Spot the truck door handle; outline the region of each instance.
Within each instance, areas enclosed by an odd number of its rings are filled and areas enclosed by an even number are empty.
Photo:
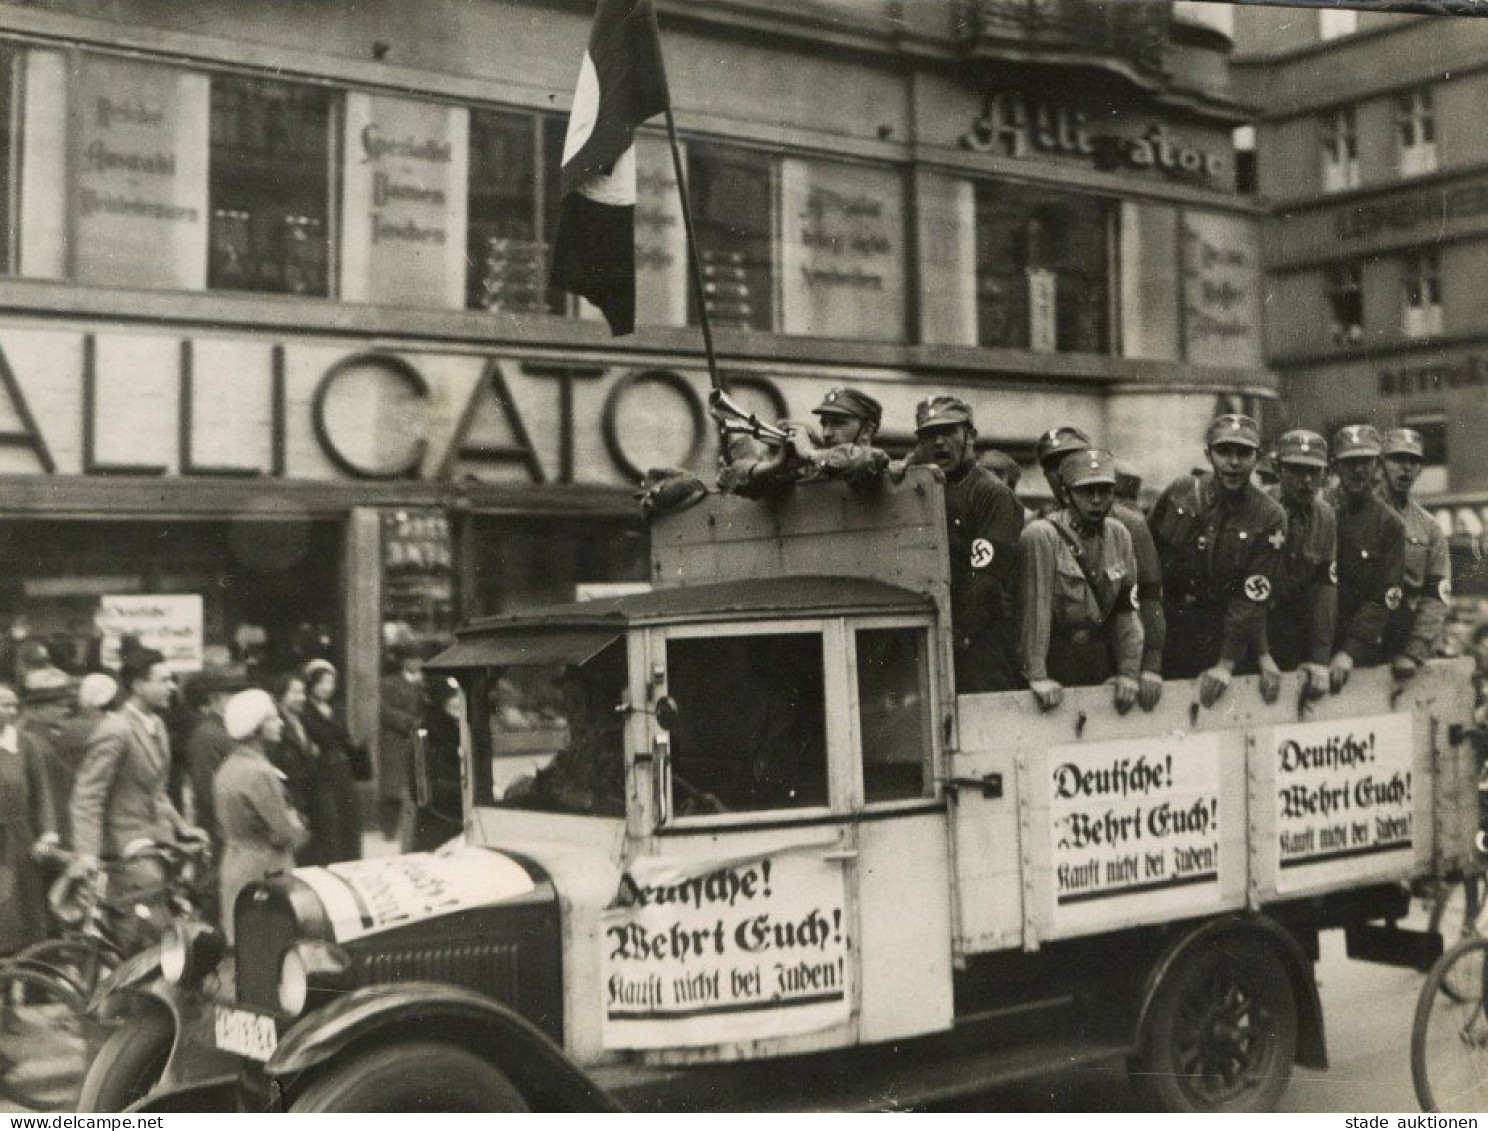
[[[947,791],[957,796],[962,788],[979,789],[985,799],[999,799],[1003,797],[1003,775],[999,773],[989,773],[979,778],[969,777],[956,777],[945,779],[943,783]]]

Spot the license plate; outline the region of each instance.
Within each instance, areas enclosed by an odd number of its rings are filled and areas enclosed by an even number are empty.
[[[262,1061],[268,1060],[277,1045],[277,1032],[273,1018],[226,1006],[216,1006],[215,1010],[214,1029],[216,1046],[223,1050]]]

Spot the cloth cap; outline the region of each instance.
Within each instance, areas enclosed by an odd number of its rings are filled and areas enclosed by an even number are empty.
[[[1418,431],[1408,428],[1395,428],[1384,432],[1382,442],[1382,455],[1387,456],[1402,454],[1415,456],[1424,460],[1424,440]]]
[[[1114,486],[1116,482],[1116,470],[1115,459],[1109,452],[1100,450],[1083,450],[1066,456],[1059,468],[1060,478],[1066,488],[1072,489],[1080,486],[1105,483]]]
[[[84,707],[102,709],[108,706],[118,694],[118,684],[114,678],[104,673],[95,672],[84,676],[79,685],[77,695],[79,704]]]
[[[255,688],[238,692],[227,702],[223,716],[223,723],[230,737],[240,742],[255,734],[266,720],[277,714],[277,709],[271,696],[263,690]]]
[[[1308,430],[1299,429],[1286,432],[1278,439],[1274,455],[1277,464],[1299,464],[1324,469],[1328,464],[1328,446],[1326,440],[1319,434]]]
[[[1366,457],[1377,457],[1381,454],[1382,442],[1378,430],[1371,425],[1365,424],[1347,425],[1335,434],[1333,445],[1333,458],[1337,460]]]
[[[816,415],[829,414],[849,416],[869,423],[877,427],[882,423],[882,406],[878,400],[856,389],[849,387],[838,387],[828,391],[821,404],[811,411]]]
[[[1045,466],[1050,461],[1062,460],[1071,453],[1087,450],[1092,446],[1088,437],[1080,430],[1071,426],[1061,426],[1052,429],[1040,436],[1037,445],[1037,458],[1041,466]]]
[[[23,690],[23,699],[28,704],[39,704],[72,700],[75,686],[71,677],[59,668],[49,666],[32,670],[25,675]]]
[[[920,402],[916,409],[916,419],[915,430],[919,432],[931,428],[961,424],[973,426],[972,410],[967,402],[958,397],[947,395],[939,395]]]
[[[1259,425],[1254,418],[1243,414],[1224,414],[1214,419],[1209,426],[1206,437],[1206,446],[1223,443],[1244,445],[1259,450],[1261,446]]]

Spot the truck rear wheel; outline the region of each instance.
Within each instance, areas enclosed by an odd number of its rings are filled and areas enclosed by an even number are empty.
[[[290,1111],[300,1113],[371,1112],[527,1112],[527,1104],[505,1075],[477,1055],[444,1043],[429,1041],[387,1045],[356,1054],[316,1079],[293,1100]]]
[[[1272,1110],[1287,1086],[1296,1049],[1298,1023],[1287,968],[1271,949],[1254,940],[1232,937],[1203,940],[1179,957],[1160,983],[1147,1015],[1139,1051],[1132,1064],[1132,1083],[1139,1096],[1157,1110],[1176,1112],[1259,1112]]]

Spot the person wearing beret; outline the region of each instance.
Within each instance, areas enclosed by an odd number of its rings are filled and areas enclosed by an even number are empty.
[[[1409,679],[1435,652],[1445,625],[1451,592],[1452,575],[1450,556],[1445,534],[1428,512],[1411,495],[1424,463],[1425,447],[1421,433],[1409,428],[1395,428],[1384,433],[1382,447],[1384,475],[1379,497],[1400,517],[1405,527],[1403,602],[1387,622],[1383,646],[1396,679]]]
[[[917,458],[935,464],[945,476],[945,505],[950,558],[950,613],[957,693],[974,693],[1015,689],[1023,686],[1019,651],[1016,601],[1018,541],[1024,524],[1023,510],[1011,491],[996,475],[977,464],[972,409],[962,398],[940,394],[921,402],[916,409]]]
[[[1274,658],[1281,671],[1302,670],[1306,696],[1314,697],[1327,691],[1337,615],[1337,520],[1331,505],[1321,498],[1321,483],[1330,462],[1327,442],[1320,434],[1298,428],[1280,436],[1273,454],[1280,482],[1267,493],[1281,503],[1287,517],[1287,536],[1268,619],[1268,638]]]
[[[214,810],[218,818],[224,847],[219,874],[220,911],[224,930],[230,942],[234,936],[234,903],[239,893],[251,882],[295,867],[294,854],[309,842],[309,834],[286,794],[284,775],[270,762],[267,751],[282,739],[284,722],[274,701],[267,692],[256,688],[235,693],[223,707],[223,726],[234,744],[213,778]]]
[[[1377,665],[1383,661],[1383,636],[1390,617],[1403,603],[1405,527],[1401,519],[1379,499],[1376,488],[1383,442],[1379,431],[1369,424],[1346,425],[1336,433],[1332,445],[1332,459],[1340,482],[1329,498],[1338,516],[1338,613],[1329,683],[1334,694],[1341,690],[1355,667]]]
[[[1122,524],[1108,516],[1114,499],[1115,460],[1107,451],[1085,450],[1067,454],[1058,472],[1065,505],[1058,512],[1032,522],[1022,530],[1019,549],[1021,568],[1021,639],[1026,679],[1042,711],[1058,707],[1064,686],[1090,686],[1111,682],[1116,710],[1123,714],[1137,701],[1139,668],[1142,656],[1142,627],[1138,614],[1137,565],[1130,534]]]
[[[790,441],[770,448],[747,436],[737,436],[730,446],[729,457],[718,479],[721,489],[750,498],[767,498],[781,494],[795,483],[839,472],[850,482],[871,471],[873,478],[887,466],[887,457],[873,460],[872,442],[882,422],[882,406],[877,399],[851,386],[831,389],[813,412],[819,422],[816,436],[803,424],[786,421],[779,426],[790,434]]]
[[[1280,505],[1251,481],[1260,453],[1260,431],[1256,420],[1244,414],[1225,414],[1213,419],[1206,432],[1206,448],[1211,470],[1179,478],[1162,491],[1149,517],[1162,568],[1164,610],[1167,633],[1163,654],[1164,678],[1197,679],[1200,703],[1209,708],[1224,694],[1237,667],[1254,663],[1261,675],[1261,694],[1272,702],[1280,693],[1280,672],[1270,655],[1266,616],[1286,540],[1286,516]]]

